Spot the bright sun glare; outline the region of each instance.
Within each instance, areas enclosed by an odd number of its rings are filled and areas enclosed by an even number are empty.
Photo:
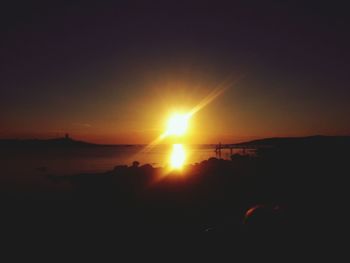
[[[180,136],[185,134],[187,130],[188,126],[188,121],[190,116],[187,114],[180,114],[176,113],[169,118],[167,125],[166,135],[173,135]]]
[[[182,144],[178,144],[180,137],[183,138],[188,132],[189,121],[191,117],[214,100],[233,84],[232,80],[228,82],[227,81],[217,86],[214,90],[189,112],[184,114],[176,113],[171,116],[168,120],[166,124],[166,131],[148,145],[143,151],[148,151],[165,139],[169,136],[174,137],[171,139],[176,140],[177,144],[173,144],[173,148],[170,154],[170,165],[172,169],[180,169],[184,166],[186,158],[186,151]]]
[[[175,169],[180,169],[183,167],[186,157],[185,149],[184,148],[182,144],[174,144],[170,159],[170,163],[172,168]]]

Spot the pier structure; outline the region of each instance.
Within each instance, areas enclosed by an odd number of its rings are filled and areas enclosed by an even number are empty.
[[[252,150],[257,148],[256,146],[252,145],[234,144],[222,144],[219,142],[216,146],[215,144],[215,149],[216,157],[220,159],[222,158],[222,150],[227,149],[231,150],[230,151],[230,156],[234,155],[233,154],[233,151],[234,149],[238,149],[242,150],[242,154],[244,155],[247,154],[247,150]]]

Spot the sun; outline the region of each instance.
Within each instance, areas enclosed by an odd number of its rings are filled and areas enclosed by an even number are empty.
[[[188,128],[189,115],[187,114],[181,114],[175,113],[177,114],[173,114],[169,119],[167,125],[166,135],[170,135],[181,136],[185,134]]]

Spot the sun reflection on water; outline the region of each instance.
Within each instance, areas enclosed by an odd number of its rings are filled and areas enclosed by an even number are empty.
[[[185,162],[186,158],[186,151],[183,145],[181,144],[173,144],[173,146],[170,157],[170,165],[172,169],[181,169],[183,166]]]

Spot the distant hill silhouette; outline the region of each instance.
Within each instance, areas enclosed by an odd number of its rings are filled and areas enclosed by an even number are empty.
[[[66,136],[66,137],[57,138],[49,139],[0,139],[0,149],[9,149],[9,148],[13,149],[28,148],[32,149],[49,148],[73,148],[102,147],[119,147],[117,146],[125,147],[129,147],[133,145],[127,144],[97,144],[89,142],[82,141],[80,140],[76,140]]]
[[[260,139],[251,141],[234,144],[236,146],[244,146],[265,147],[277,147],[300,146],[311,146],[315,145],[319,146],[324,145],[350,145],[350,136],[332,136],[314,135],[316,136],[300,137],[277,137]]]
[[[24,140],[20,139],[12,139],[0,140],[0,147],[19,147],[17,148],[26,147],[91,147],[102,146],[100,145],[72,139],[68,137],[64,137],[62,138],[57,138],[44,140],[40,139],[28,139]]]

